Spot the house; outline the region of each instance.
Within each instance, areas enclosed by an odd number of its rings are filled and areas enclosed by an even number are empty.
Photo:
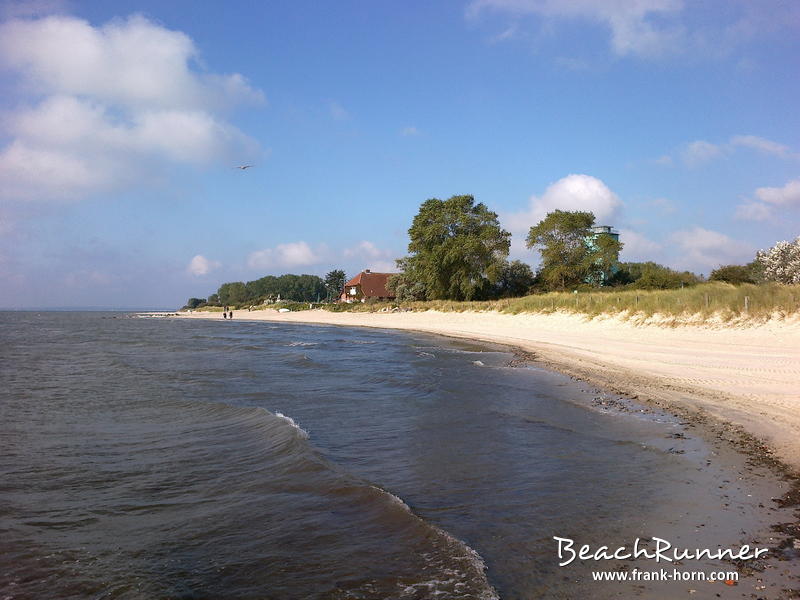
[[[395,294],[387,289],[387,282],[392,273],[374,273],[367,269],[361,272],[345,284],[339,300],[346,303],[365,302],[368,300],[390,300],[395,298]]]

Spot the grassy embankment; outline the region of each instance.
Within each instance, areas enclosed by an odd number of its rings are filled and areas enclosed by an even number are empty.
[[[410,302],[402,305],[415,310],[464,311],[495,311],[514,314],[525,313],[550,313],[558,311],[596,316],[603,314],[617,315],[626,318],[648,318],[659,316],[675,322],[748,321],[758,322],[800,314],[800,286],[789,286],[777,284],[749,285],[735,285],[713,282],[672,290],[609,290],[576,293],[554,292],[500,300],[464,302],[444,301]],[[351,310],[378,310],[388,304],[364,304],[352,306]]]
[[[605,314],[637,319],[656,317],[666,318],[667,323],[749,321],[758,322],[800,314],[800,285],[791,286],[776,284],[752,285],[748,284],[736,286],[717,281],[673,290],[627,290],[611,289],[577,293],[558,292],[487,301],[430,301],[401,303],[402,308],[410,308],[416,311],[435,310],[446,312],[483,311],[494,311],[512,314],[566,312],[594,316]],[[397,303],[331,304],[286,303],[279,305],[294,311],[318,308],[339,312],[372,312],[397,306]],[[277,304],[258,308],[278,308]],[[210,307],[199,310],[216,310]]]

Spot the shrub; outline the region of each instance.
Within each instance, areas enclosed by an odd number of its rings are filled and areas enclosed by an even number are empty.
[[[712,271],[709,278],[710,281],[720,281],[730,283],[736,285],[746,283],[754,283],[756,282],[749,266],[739,265],[726,265],[718,268]]]
[[[766,280],[787,284],[800,284],[800,236],[793,241],[781,241],[767,251],[762,250],[757,253],[756,260],[763,268],[763,275]]]

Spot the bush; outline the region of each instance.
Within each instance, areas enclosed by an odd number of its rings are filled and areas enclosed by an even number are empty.
[[[612,285],[623,285],[636,289],[673,289],[695,285],[701,281],[700,277],[688,271],[679,272],[662,265],[652,262],[643,263],[621,263],[620,268],[612,277],[610,281]]]
[[[757,253],[756,260],[763,268],[763,275],[766,280],[786,284],[800,284],[800,236],[793,241],[781,241],[767,251],[762,250]]]
[[[206,304],[206,299],[195,298],[193,297],[188,300],[184,308],[189,309],[194,309]]]
[[[745,283],[757,283],[749,266],[739,265],[722,266],[712,271],[708,281],[720,281],[738,285]]]

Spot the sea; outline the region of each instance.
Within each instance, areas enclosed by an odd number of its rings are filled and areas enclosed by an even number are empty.
[[[279,323],[144,317],[130,312],[3,312],[0,323],[0,599],[428,599],[508,599],[634,596],[631,586],[591,584],[588,565],[559,568],[555,535],[597,545],[630,545],[637,536],[690,534],[702,518],[712,526],[707,492],[732,481],[728,466],[715,467],[716,450],[678,419],[606,393],[518,358],[511,349],[409,332]]]

